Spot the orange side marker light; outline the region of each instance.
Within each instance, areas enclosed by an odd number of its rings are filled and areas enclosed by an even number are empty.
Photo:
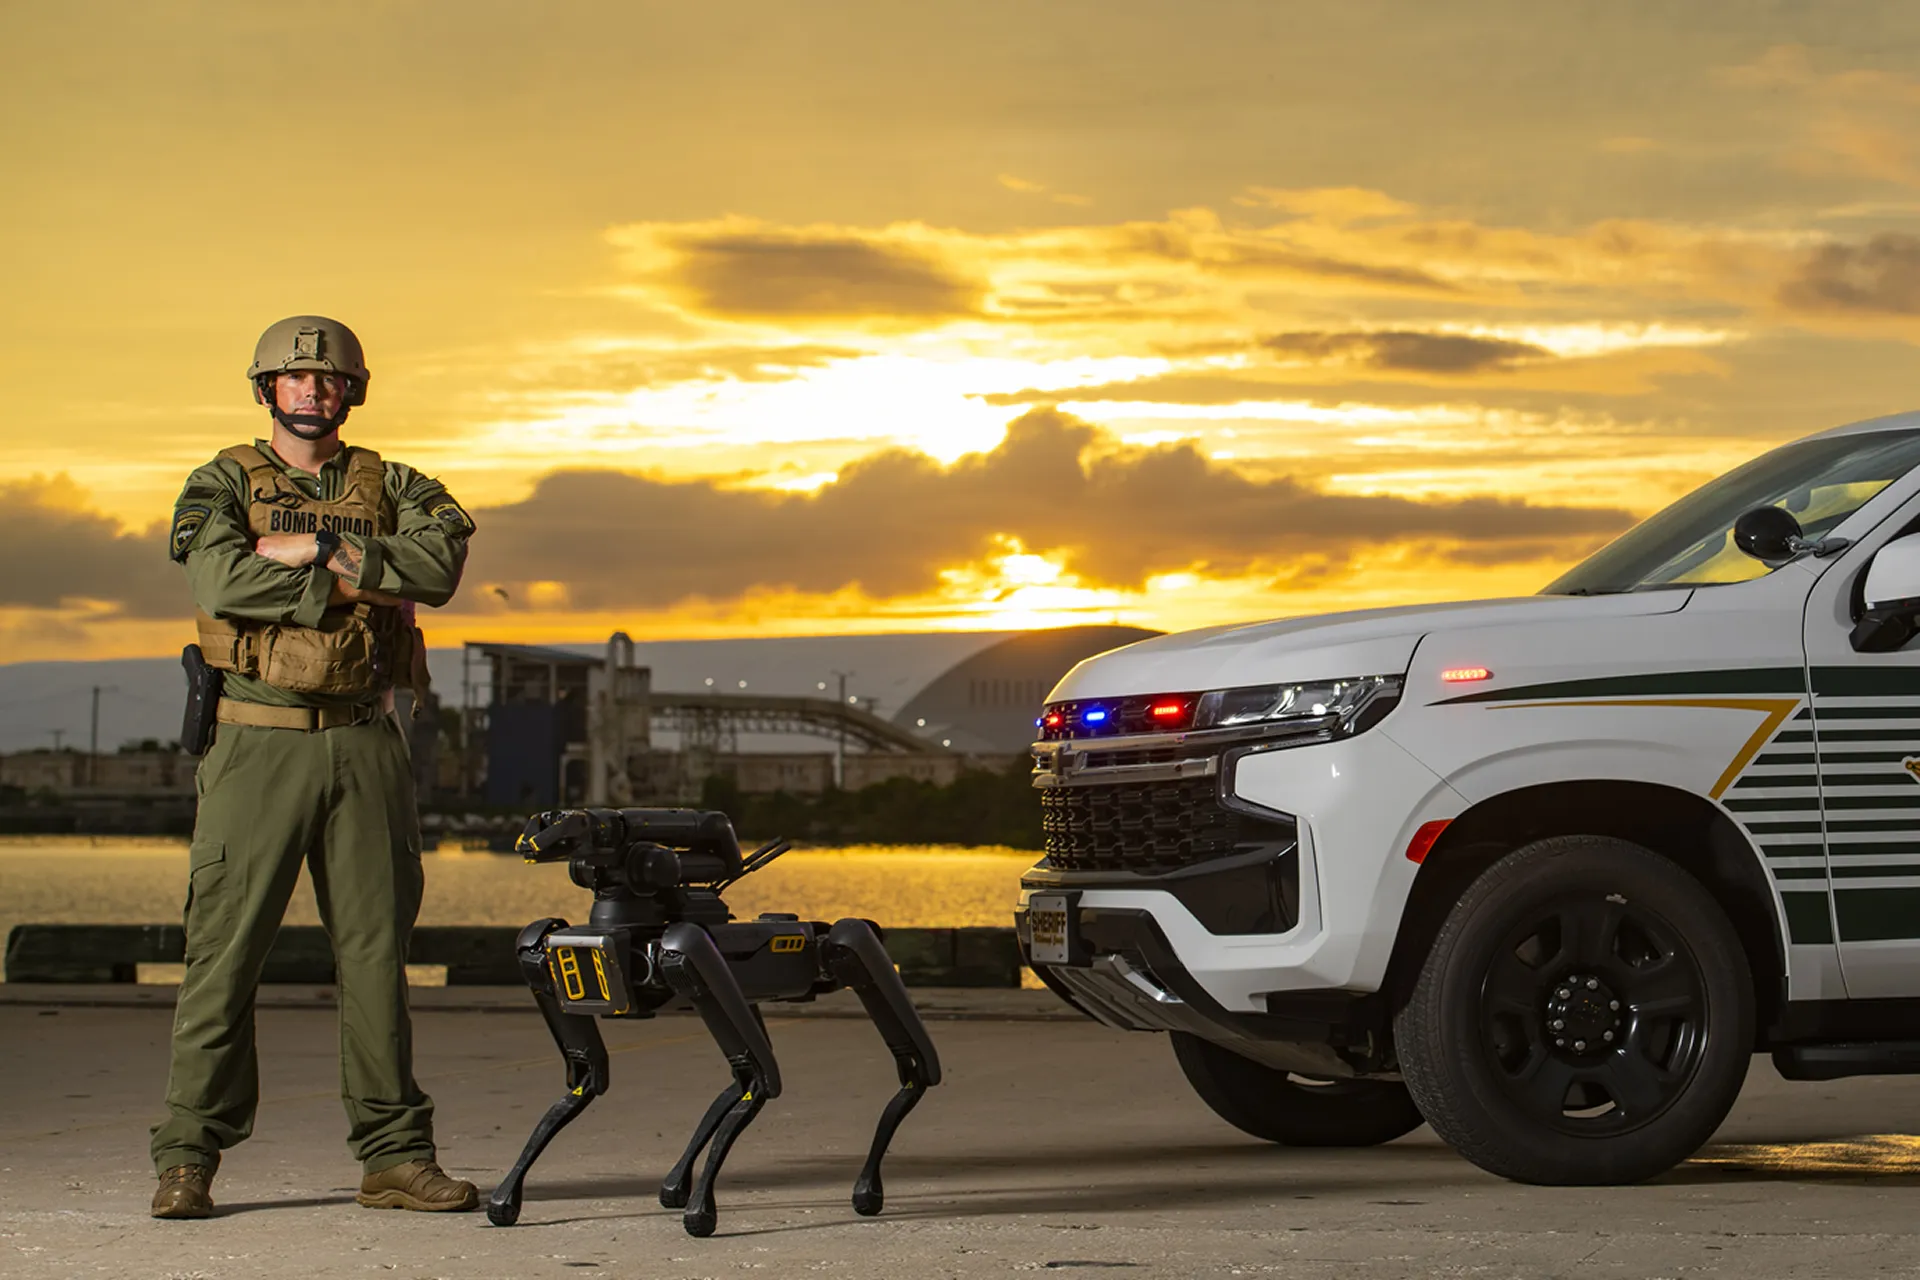
[[[1441,672],[1442,682],[1453,683],[1478,681],[1490,678],[1492,674],[1490,670],[1483,667],[1463,667],[1446,669]]]

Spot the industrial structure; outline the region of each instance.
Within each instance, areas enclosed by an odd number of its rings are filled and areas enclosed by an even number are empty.
[[[461,713],[463,766],[484,765],[484,785],[464,787],[494,805],[526,807],[560,803],[629,805],[645,801],[687,801],[697,798],[707,777],[723,772],[744,790],[816,792],[830,786],[866,785],[895,775],[946,783],[975,756],[881,718],[852,699],[728,692],[655,690],[649,669],[634,665],[632,640],[616,632],[602,657],[551,647],[475,642],[465,645]],[[797,735],[832,740],[835,751],[741,753],[741,738]],[[655,733],[673,735],[674,749],[657,746]],[[484,741],[484,757],[470,747]]]
[[[724,774],[739,791],[816,793],[831,787],[853,790],[898,776],[945,785],[967,767],[1001,769],[1025,753],[1041,698],[1081,658],[1156,634],[1134,628],[1091,626],[1018,634],[973,654],[923,686],[892,718],[882,718],[869,701],[819,682],[816,696],[704,688],[692,691],[655,688],[650,668],[635,664],[633,641],[617,632],[602,651],[470,641],[462,651],[458,789],[494,805],[682,803],[697,800],[707,778]],[[805,738],[833,746],[796,749]]]

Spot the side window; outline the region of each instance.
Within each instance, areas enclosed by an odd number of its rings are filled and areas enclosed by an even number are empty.
[[[1850,617],[1857,622],[1866,610],[1865,591],[1870,563],[1856,571],[1849,586],[1848,607]],[[1888,543],[1920,533],[1920,511],[1909,518],[1887,539]]]

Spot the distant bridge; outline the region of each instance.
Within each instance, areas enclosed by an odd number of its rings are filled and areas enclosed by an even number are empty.
[[[688,742],[717,745],[741,734],[802,734],[838,740],[844,735],[846,742],[866,750],[926,755],[949,755],[951,750],[858,706],[829,699],[800,696],[673,692],[654,690],[645,695],[645,705],[654,728],[679,732]]]

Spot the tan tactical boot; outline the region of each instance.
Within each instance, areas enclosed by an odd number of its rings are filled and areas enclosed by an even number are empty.
[[[414,1161],[364,1175],[357,1203],[368,1208],[398,1208],[425,1211],[462,1211],[474,1209],[478,1203],[477,1190],[472,1183],[451,1178],[433,1161]]]
[[[189,1164],[171,1167],[160,1176],[160,1184],[152,1200],[151,1217],[163,1219],[201,1219],[210,1217],[214,1206],[209,1193],[214,1170],[204,1165]]]

